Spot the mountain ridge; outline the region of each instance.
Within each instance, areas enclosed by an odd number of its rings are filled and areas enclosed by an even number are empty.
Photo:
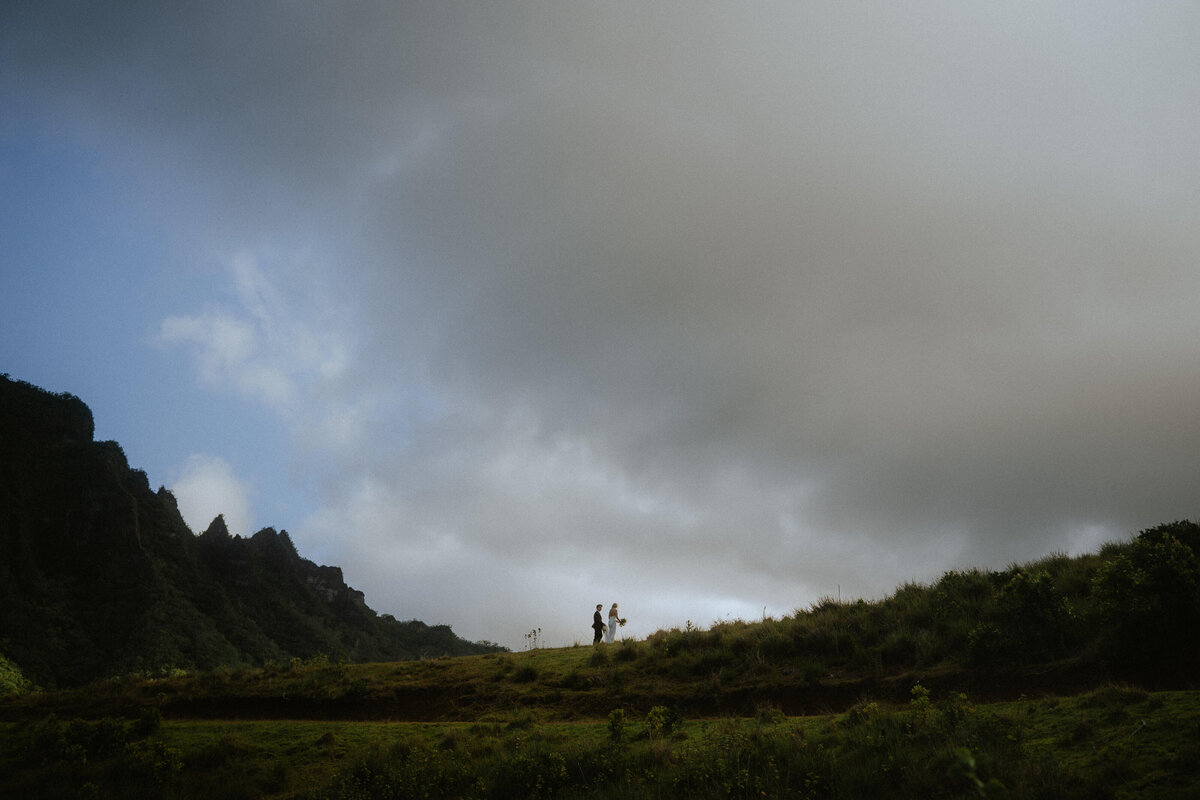
[[[397,620],[369,609],[363,593],[347,585],[339,567],[318,565],[300,556],[287,531],[266,527],[249,537],[232,536],[220,514],[199,536],[188,528],[169,489],[152,490],[145,472],[131,468],[119,443],[95,440],[93,414],[83,400],[69,393],[56,394],[3,374],[0,378],[0,629],[0,651],[38,685],[70,686],[117,674],[211,669],[218,666],[253,666],[323,655],[352,662],[411,659],[432,655],[462,655],[504,650],[489,642],[470,642],[456,636],[449,626]]]

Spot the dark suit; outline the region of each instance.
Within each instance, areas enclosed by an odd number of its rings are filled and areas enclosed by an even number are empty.
[[[594,613],[593,621],[594,637],[593,644],[599,644],[602,638],[604,623],[603,623],[600,611],[596,610]]]

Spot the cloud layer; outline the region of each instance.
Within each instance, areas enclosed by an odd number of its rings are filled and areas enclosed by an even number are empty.
[[[962,565],[1001,566],[1058,550],[1079,551],[1161,521],[1195,515],[1200,422],[1192,410],[1200,384],[1197,188],[1200,184],[1200,54],[1189,40],[1196,12],[1102,4],[918,5],[524,4],[514,7],[371,3],[345,8],[211,6],[195,13],[90,8],[68,18],[21,5],[4,40],[10,96],[61,116],[77,138],[100,146],[149,195],[168,197],[161,217],[215,288],[194,307],[165,309],[157,339],[191,358],[203,385],[268,407],[294,436],[288,467],[318,494],[312,518],[269,522],[292,530],[303,550],[339,564],[380,610],[451,624],[462,634],[518,646],[525,631],[542,626],[552,644],[586,639],[591,607],[619,599],[636,636],[670,624],[791,611],[824,595],[873,596]]]

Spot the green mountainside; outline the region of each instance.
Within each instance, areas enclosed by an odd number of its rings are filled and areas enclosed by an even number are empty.
[[[251,666],[324,654],[351,662],[412,659],[427,655],[467,655],[503,649],[490,643],[471,643],[456,636],[448,626],[397,620],[369,609],[362,594],[345,584],[340,568],[317,565],[299,556],[287,532],[266,528],[248,538],[231,536],[220,516],[198,537],[188,529],[169,490],[151,490],[145,472],[130,468],[117,442],[95,442],[92,411],[74,395],[52,393],[0,375],[0,657],[34,683],[48,687],[77,685],[110,675]]]

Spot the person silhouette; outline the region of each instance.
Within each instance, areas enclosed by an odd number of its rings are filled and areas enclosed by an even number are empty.
[[[612,643],[614,639],[615,631],[619,623],[618,604],[614,602],[608,612],[608,625],[606,643]]]
[[[604,624],[601,617],[601,612],[602,604],[596,604],[595,611],[593,617],[593,622],[592,626],[594,631],[594,637],[593,644],[600,644],[604,629]]]

